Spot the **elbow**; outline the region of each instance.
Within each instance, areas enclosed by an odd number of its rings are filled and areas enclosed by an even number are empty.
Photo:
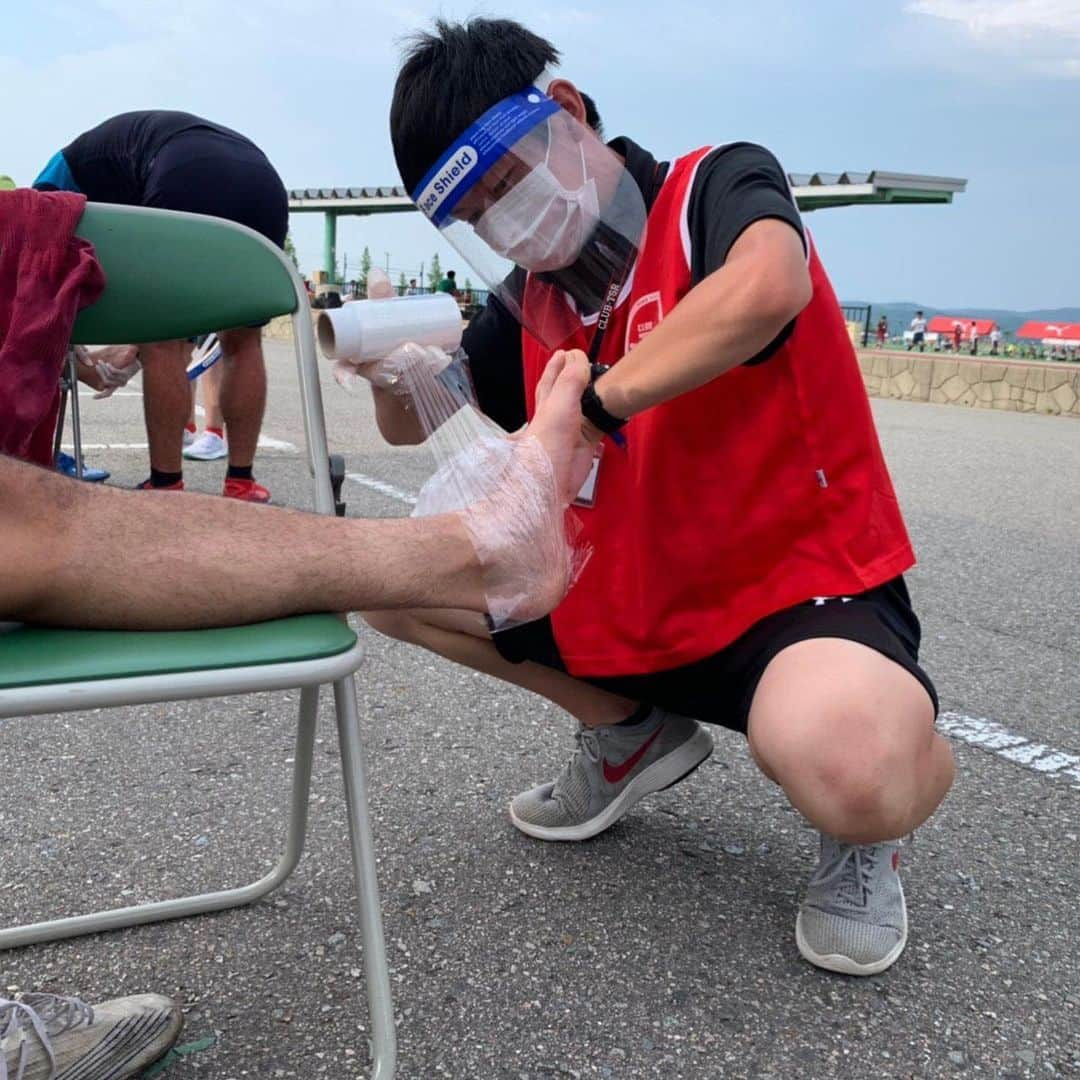
[[[804,264],[788,271],[780,279],[767,282],[761,290],[762,300],[761,311],[763,316],[778,332],[800,314],[810,302],[813,294],[813,288],[808,269]]]

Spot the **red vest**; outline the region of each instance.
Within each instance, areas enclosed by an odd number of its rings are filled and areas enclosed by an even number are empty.
[[[877,437],[856,355],[834,292],[808,235],[812,296],[787,342],[763,364],[733,368],[700,388],[636,415],[626,426],[626,450],[606,441],[593,508],[576,510],[593,553],[576,585],[552,616],[555,638],[569,671],[577,677],[651,673],[686,664],[718,652],[767,615],[815,596],[850,595],[880,585],[911,567],[915,560]],[[599,361],[614,364],[664,318],[691,288],[687,206],[696,168],[711,148],[703,148],[674,163],[649,214],[645,239],[625,297],[611,317]],[[525,332],[523,354],[529,416],[535,408],[535,389],[550,352]],[[587,348],[591,329],[583,327],[572,347]]]

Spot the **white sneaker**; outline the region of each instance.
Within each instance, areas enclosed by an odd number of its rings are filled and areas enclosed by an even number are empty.
[[[183,1023],[181,1008],[168,998],[151,994],[117,999],[92,1007],[76,998],[40,993],[23,995],[18,1001],[0,997],[0,1075],[23,1080],[129,1080],[141,1074],[144,1068],[161,1058],[175,1043]]]
[[[183,434],[182,443],[183,447],[189,447],[195,440],[196,434],[185,427]]]
[[[187,459],[207,461],[216,460],[226,457],[228,453],[227,444],[225,439],[210,431],[204,431],[189,445],[184,448],[183,457]]]

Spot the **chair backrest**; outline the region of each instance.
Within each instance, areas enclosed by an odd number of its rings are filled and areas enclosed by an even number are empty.
[[[108,280],[103,297],[78,315],[71,340],[79,344],[133,343],[191,337],[214,330],[264,323],[273,316],[296,312],[299,301],[292,271],[279,249],[255,231],[219,218],[163,210],[88,203],[76,233],[93,243]]]

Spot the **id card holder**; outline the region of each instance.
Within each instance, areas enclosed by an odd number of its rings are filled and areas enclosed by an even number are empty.
[[[572,506],[583,508],[590,508],[595,505],[598,479],[604,448],[603,442],[596,444],[589,472],[577,496],[573,501]]]

